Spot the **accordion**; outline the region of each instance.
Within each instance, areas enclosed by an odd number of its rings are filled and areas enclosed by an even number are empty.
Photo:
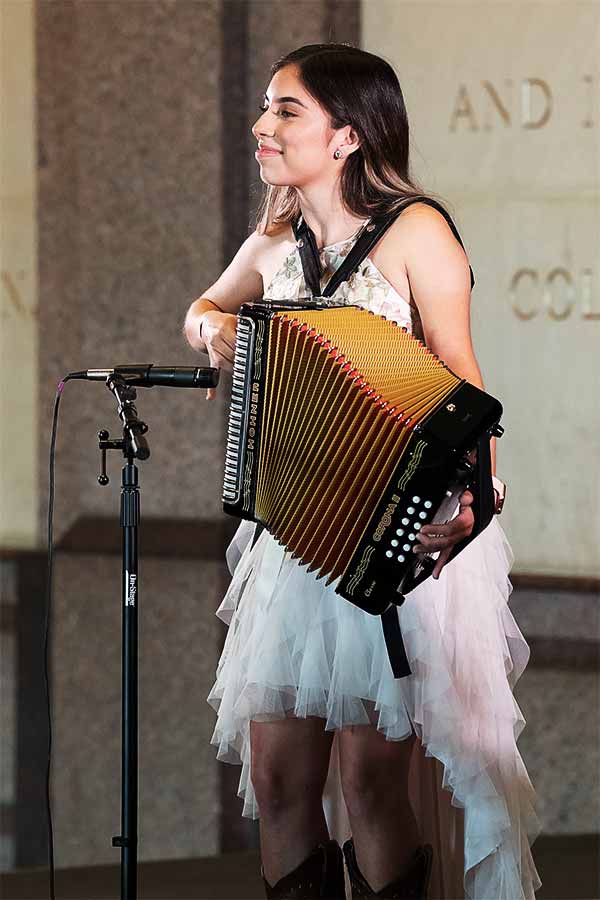
[[[223,488],[224,512],[260,523],[309,571],[333,584],[337,593],[370,613],[380,614],[393,603],[400,605],[406,593],[431,573],[435,559],[412,553],[418,531],[426,523],[448,521],[456,510],[459,496],[471,479],[473,467],[467,455],[482,437],[503,433],[498,424],[503,409],[496,399],[457,376],[421,342],[392,321],[361,308],[324,302],[277,304],[266,301],[244,305],[239,312]]]

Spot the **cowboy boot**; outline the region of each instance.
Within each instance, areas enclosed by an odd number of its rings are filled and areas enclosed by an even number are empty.
[[[344,868],[342,852],[336,840],[330,840],[325,843],[320,843],[312,852],[296,869],[284,876],[272,887],[264,877],[264,871],[261,865],[261,874],[264,883],[267,900],[277,900],[285,898],[294,898],[294,900],[315,900],[315,898],[327,898],[327,900],[345,900]]]
[[[362,874],[357,864],[354,845],[352,838],[344,844],[343,850],[349,875],[353,900],[378,897],[393,900],[427,900],[427,893],[431,871],[433,851],[431,845],[427,844],[417,849],[411,861],[402,876],[384,887],[379,892],[374,892]]]

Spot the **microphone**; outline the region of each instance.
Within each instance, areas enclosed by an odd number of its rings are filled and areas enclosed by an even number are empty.
[[[79,379],[96,380],[106,382],[107,378],[113,375],[121,376],[129,385],[145,387],[161,386],[207,388],[213,388],[217,386],[219,381],[219,369],[211,367],[163,367],[150,364],[134,364],[105,369],[91,369],[69,374],[68,379]]]

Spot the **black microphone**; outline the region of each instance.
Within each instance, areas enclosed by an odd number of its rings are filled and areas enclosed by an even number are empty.
[[[207,388],[213,388],[217,386],[219,381],[219,369],[211,367],[163,367],[150,364],[134,364],[105,369],[91,369],[68,374],[69,379],[78,379],[97,380],[105,382],[110,375],[120,375],[129,385],[146,387],[161,386]]]

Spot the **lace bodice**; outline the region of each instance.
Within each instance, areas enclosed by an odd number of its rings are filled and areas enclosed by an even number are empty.
[[[335,299],[347,305],[356,305],[388,318],[411,330],[411,311],[409,302],[398,293],[367,256],[352,276],[340,285],[334,295]],[[297,247],[288,255],[264,292],[264,298],[280,302],[309,295],[304,279],[299,251]],[[323,288],[348,254],[353,246],[356,235],[345,240],[324,247],[320,252],[320,256],[323,273],[321,284]]]

